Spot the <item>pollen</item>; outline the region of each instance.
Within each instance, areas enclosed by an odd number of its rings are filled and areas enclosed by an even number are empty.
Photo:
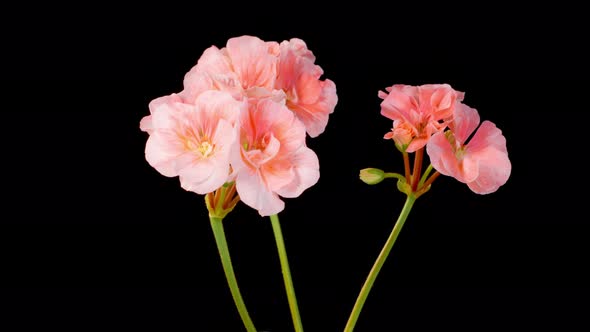
[[[200,155],[204,158],[211,156],[214,150],[214,145],[210,144],[209,141],[203,141],[199,144],[200,143],[196,143],[191,140],[187,140],[186,145],[189,150],[194,152],[195,153]]]
[[[204,158],[206,158],[210,155],[212,154],[213,150],[213,145],[212,145],[207,141],[205,141],[200,144],[197,149],[201,154]]]

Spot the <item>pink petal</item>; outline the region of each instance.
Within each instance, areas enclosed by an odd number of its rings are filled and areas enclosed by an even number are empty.
[[[180,141],[176,138],[174,133],[166,132],[154,132],[147,140],[145,152],[145,157],[149,164],[162,174],[168,177],[178,176],[178,171],[175,163],[175,159],[184,152],[184,147]]]
[[[455,108],[453,120],[449,126],[458,142],[462,145],[464,144],[480,123],[480,118],[477,110],[466,105],[458,102]]]
[[[433,168],[442,174],[456,178],[461,177],[459,163],[456,157],[452,146],[443,132],[439,132],[432,136],[426,146],[426,150]]]
[[[295,58],[302,58],[310,62],[315,62],[315,57],[311,51],[307,47],[306,43],[302,40],[298,38],[293,38],[288,41],[281,42],[280,46],[281,58],[286,54],[293,54]]]
[[[270,52],[273,48],[268,46],[267,43],[256,37],[250,36],[243,36],[229,39],[227,43],[227,53],[232,62],[233,69],[241,83],[243,88],[247,88],[256,86],[268,88],[272,90],[276,78],[278,57]]]
[[[236,178],[236,189],[242,201],[247,205],[257,210],[261,216],[269,216],[281,212],[284,208],[284,202],[279,198],[277,194],[273,193],[263,181],[259,173],[250,171],[245,171],[238,174]]]
[[[415,137],[408,145],[406,149],[406,152],[410,153],[415,152],[420,149],[424,147],[428,142],[430,138],[431,137]]]
[[[301,147],[305,145],[305,127],[302,121],[296,118],[291,112],[284,108],[289,114],[284,114],[284,117],[282,121],[276,124],[275,129],[277,137],[281,143],[280,149],[280,153],[284,155],[289,154],[297,150]]]
[[[206,194],[214,191],[223,185],[228,178],[229,170],[229,163],[224,160],[205,159],[197,161],[182,169],[179,173],[181,185],[185,190],[194,192],[198,194]]]
[[[201,93],[196,99],[194,104],[198,106],[197,113],[202,114],[200,117],[201,121],[205,122],[207,117],[215,121],[222,119],[227,120],[230,124],[234,124],[240,113],[245,107],[245,102],[235,100],[230,93],[221,91],[212,90]]]
[[[490,149],[486,153],[486,157],[480,160],[479,169],[479,176],[474,181],[467,183],[470,189],[476,193],[481,194],[487,194],[492,193],[498,190],[498,188],[506,183],[511,173],[511,164],[506,153],[495,149]]]
[[[232,71],[232,66],[229,58],[226,53],[215,46],[212,46],[205,50],[199,59],[197,65],[191,69],[191,72],[195,71],[199,72],[206,72],[217,75],[218,74],[224,74],[228,73]]]
[[[400,120],[412,122],[412,118],[411,113],[416,111],[418,107],[416,98],[418,89],[415,87],[403,85],[393,85],[389,93],[381,104],[381,114],[386,117],[393,120]]]
[[[306,147],[303,147],[292,156],[291,156],[290,161],[292,164],[295,175],[292,181],[288,184],[276,190],[279,195],[290,198],[298,197],[306,189],[316,184],[319,179],[320,174],[319,171],[319,161],[316,154],[310,149]]]
[[[140,122],[140,129],[143,131],[149,133],[147,134],[151,134],[153,130],[152,117],[153,116],[149,115],[143,117]]]
[[[190,70],[185,76],[183,85],[185,86],[182,91],[178,94],[183,102],[190,104],[194,104],[196,99],[202,92],[210,90],[216,88],[213,81],[210,76],[210,75],[205,72]]]
[[[211,137],[212,142],[216,145],[216,154],[222,154],[226,159],[229,164],[229,156],[230,150],[236,141],[237,133],[237,129],[229,122],[224,119],[219,119]]]
[[[467,145],[466,151],[472,154],[478,154],[479,151],[487,149],[488,147],[492,147],[502,152],[507,153],[506,143],[506,139],[502,134],[501,130],[497,128],[495,124],[491,122],[486,120],[482,124]]]
[[[230,60],[225,50],[221,50],[214,46],[206,49],[196,65],[185,75],[183,84],[184,88],[180,95],[184,102],[192,104],[198,95],[207,90],[219,90],[231,92],[235,98],[239,99],[242,89],[237,76],[233,71]]]
[[[183,103],[183,101],[179,95],[173,93],[173,94],[156,98],[151,101],[148,105],[151,114],[153,114],[156,109],[163,105],[172,105],[176,103]]]
[[[467,183],[475,180],[479,176],[480,168],[480,158],[475,158],[471,155],[465,154],[462,160],[459,161],[459,173],[455,177],[459,182]]]
[[[265,164],[261,166],[260,171],[270,190],[276,192],[280,188],[285,186],[293,181],[296,175],[292,165],[291,161],[287,159],[278,160],[274,160]]]
[[[308,65],[300,69],[299,77],[297,77],[295,83],[295,87],[297,95],[297,103],[306,104],[313,104],[317,102],[321,95],[322,91],[322,82],[318,79],[322,74],[321,69],[317,66],[310,63]],[[315,69],[319,69],[319,71]]]
[[[275,158],[279,151],[281,145],[279,141],[271,133],[267,133],[268,141],[267,145],[264,149],[242,150],[242,158],[248,163],[249,167],[257,169],[274,158]]]
[[[159,109],[163,109],[176,108],[176,103],[182,103],[182,100],[179,95],[175,94],[170,95],[156,98],[150,102],[148,106],[150,111],[150,115],[143,117],[140,123],[140,129],[151,134],[153,133],[154,127],[152,114],[154,114]],[[171,110],[164,110],[164,113]]]
[[[151,121],[152,126],[152,130],[156,130],[163,129],[168,130],[173,128],[177,128],[180,120],[186,112],[192,112],[193,109],[191,105],[186,104],[177,102],[169,102],[165,103],[159,103],[154,106],[150,109],[152,118]]]
[[[324,131],[329,118],[329,114],[333,112],[338,100],[337,97],[335,83],[329,80],[321,81],[320,78],[323,74],[323,70],[318,66],[314,64],[315,57],[302,40],[296,39],[290,41],[281,43],[281,52],[280,56],[278,77],[276,83],[276,88],[284,90],[287,98],[287,105],[305,125],[307,131],[311,137],[316,137]]]
[[[310,104],[296,103],[297,104],[288,103],[289,107],[304,124],[307,132],[313,138],[318,136],[325,131],[329,119],[329,115],[333,112],[338,101],[335,83],[328,79],[323,82],[320,82],[320,94],[316,102]]]
[[[456,91],[448,84],[427,84],[418,87],[418,98],[421,109],[422,112],[431,116],[432,120],[435,121],[444,120],[452,117],[455,103],[462,100],[464,93]]]
[[[280,90],[269,90],[263,87],[251,87],[244,92],[248,98],[263,99],[270,99],[276,102],[281,104],[285,104],[286,95],[285,95],[284,91]]]
[[[275,102],[269,99],[259,101],[256,105],[250,105],[253,117],[248,120],[248,130],[256,133],[259,138],[262,138],[263,133],[272,132],[274,137],[278,139],[280,143],[280,153],[286,153],[297,150],[301,146],[305,144],[305,127],[286,106]],[[242,115],[242,121],[246,118]]]

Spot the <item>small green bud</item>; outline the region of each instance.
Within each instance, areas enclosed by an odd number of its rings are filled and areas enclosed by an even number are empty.
[[[360,172],[360,179],[367,184],[372,185],[380,183],[385,177],[385,173],[383,170],[374,168],[365,168],[367,169],[362,169]]]

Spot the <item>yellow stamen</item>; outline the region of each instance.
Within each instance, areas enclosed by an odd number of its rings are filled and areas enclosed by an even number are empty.
[[[205,141],[206,142],[202,142],[197,149],[201,154],[202,156],[206,158],[207,157],[213,152],[213,144],[212,146],[209,142]]]

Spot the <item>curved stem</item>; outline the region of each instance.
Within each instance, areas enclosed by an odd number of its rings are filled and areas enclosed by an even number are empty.
[[[441,172],[440,174],[437,170],[429,179],[424,182],[423,187],[426,187],[432,184],[435,179],[439,176],[440,176]]]
[[[219,218],[210,216],[211,225],[221,260],[228,284],[234,301],[240,316],[245,327],[248,332],[256,332],[255,327],[249,315],[239,289],[234,272],[227,244],[221,217]]]
[[[396,173],[388,172],[386,174],[385,172],[383,178],[395,178],[399,180],[405,181],[405,177],[400,174]]]
[[[422,187],[422,186],[426,180],[428,176],[432,170],[433,168],[432,164],[429,164],[428,168],[426,170],[422,176],[418,185],[418,189]]]
[[[349,332],[353,331],[361,311],[368,295],[375,281],[397,238],[409,214],[416,199],[412,194],[408,195],[408,196],[396,223],[391,233],[379,255],[372,268],[362,288],[356,301],[344,331]]]
[[[276,214],[270,216],[272,226],[277,246],[286,291],[291,314],[294,326],[296,332],[302,332],[303,328],[300,316],[291,275],[286,251],[278,216]]]

